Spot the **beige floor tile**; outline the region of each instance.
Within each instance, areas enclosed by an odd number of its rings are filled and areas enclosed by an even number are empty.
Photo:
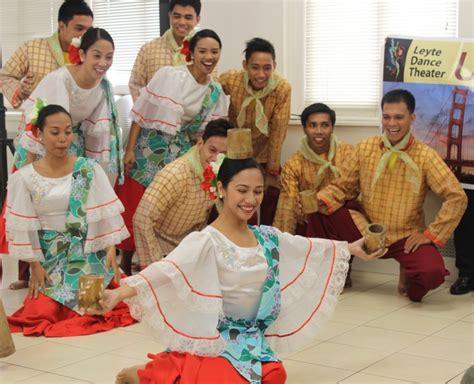
[[[146,334],[146,330],[144,325],[141,323],[137,323],[130,326],[122,328],[123,331],[128,332],[136,333],[141,334]]]
[[[397,353],[385,359],[362,371],[364,373],[399,379],[400,380],[413,381],[417,383],[426,383],[433,384],[444,383],[451,378],[467,369],[469,365],[458,363],[438,360],[415,356],[405,354]]]
[[[15,346],[15,347],[17,351],[21,349],[41,344],[47,341],[46,338],[42,337],[27,337],[20,333],[13,333],[12,336]]]
[[[344,334],[331,339],[332,342],[358,347],[375,349],[380,351],[391,352],[395,352],[404,349],[422,339],[425,336],[389,330],[364,326],[361,326]]]
[[[69,345],[95,351],[99,353],[107,352],[115,349],[122,348],[140,341],[144,341],[147,339],[142,335],[137,334],[130,332],[125,332],[120,328],[105,332],[97,333],[91,335],[71,337],[57,338],[51,339],[52,342]]]
[[[410,313],[416,313],[420,315],[438,318],[460,320],[471,314],[474,310],[474,300],[469,297],[457,297],[443,291],[427,297],[420,303],[412,303],[399,311],[409,314]]]
[[[102,354],[92,358],[54,370],[52,373],[63,375],[93,382],[97,384],[107,384],[114,383],[115,378],[121,369],[132,366],[145,364],[146,360],[140,360],[109,354]]]
[[[21,307],[24,300],[28,292],[28,289],[15,290],[11,290],[8,289],[0,291],[0,296],[2,300],[3,304],[5,308],[14,308],[15,310]]]
[[[414,383],[410,381],[404,381],[396,379],[372,375],[361,373],[357,373],[339,382],[341,384],[401,384]]]
[[[92,381],[86,381],[74,378],[54,374],[46,373],[48,374],[43,374],[24,380],[19,381],[16,383],[27,384],[47,384],[51,383],[60,384],[70,384],[68,383],[77,384],[81,384],[87,383],[92,384]]]
[[[329,342],[324,342],[316,346],[291,356],[289,360],[309,363],[349,370],[358,371],[384,358],[390,354],[389,352],[340,344]]]
[[[369,322],[366,325],[379,328],[388,329],[424,335],[430,335],[446,327],[454,322],[454,320],[448,319],[441,319],[420,315],[413,313],[409,314],[396,311],[389,314]]]
[[[462,321],[470,322],[474,323],[474,314],[471,314],[467,316],[462,319]]]
[[[353,285],[351,288],[344,290],[342,295],[340,296],[340,300],[343,301],[350,297],[378,286],[394,279],[394,276],[385,274],[364,272],[360,271],[352,271],[351,274]]]
[[[356,324],[345,323],[337,321],[333,321],[332,318],[321,330],[318,334],[317,337],[318,340],[326,341],[331,339],[337,336],[347,332],[356,327]]]
[[[472,339],[464,341],[431,336],[423,340],[404,349],[403,349],[402,353],[435,359],[470,364],[474,364],[474,346]]]
[[[390,281],[369,290],[348,298],[346,302],[355,305],[361,306],[361,308],[379,307],[380,306],[393,308],[395,310],[406,306],[410,304],[410,300],[406,297],[399,295],[397,291],[398,283],[396,282]]]
[[[463,372],[461,373],[447,382],[447,384],[461,384],[461,381],[465,372]]]
[[[6,358],[0,360],[1,361],[29,368],[45,371],[51,371],[60,367],[97,355],[97,352],[94,351],[51,342],[45,342],[38,345],[35,345],[21,349],[20,353],[16,353]]]
[[[459,321],[447,327],[434,334],[433,336],[437,336],[447,338],[461,340],[466,340],[470,339],[474,344],[474,323],[463,321]]]
[[[348,298],[350,299],[338,303],[335,310],[332,320],[344,323],[359,325],[361,325],[395,311],[394,307],[380,305],[376,306],[363,306],[352,304],[349,300],[352,298]]]
[[[147,355],[149,353],[158,353],[163,351],[167,348],[165,346],[159,343],[148,338],[132,344],[122,348],[115,349],[110,351],[109,354],[112,354],[132,358],[140,360],[148,360]]]
[[[36,376],[42,373],[40,371],[5,363],[0,362],[0,383],[9,384],[21,380]]]
[[[317,365],[285,360],[283,363],[287,373],[287,379],[286,384],[313,384],[317,383],[321,384],[332,383],[336,383],[354,373],[353,371],[346,370],[322,366],[323,365]]]

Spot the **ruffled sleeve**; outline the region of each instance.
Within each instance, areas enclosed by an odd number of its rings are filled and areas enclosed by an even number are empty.
[[[124,239],[130,236],[123,221],[121,214],[125,209],[113,190],[107,177],[104,171],[98,164],[94,164],[94,176],[92,181],[87,203],[87,216],[88,230],[85,245],[85,252],[96,252],[104,249],[112,245],[118,244]]]
[[[135,288],[138,292],[137,296],[127,300],[132,316],[143,323],[151,334],[160,342],[164,344],[173,351],[187,352],[199,355],[216,356],[225,350],[225,342],[220,335],[217,328],[219,318],[222,314],[222,295],[217,268],[215,251],[209,234],[204,232],[192,232],[164,259],[154,263],[138,274],[121,281],[123,283]]]
[[[288,353],[296,351],[313,342],[318,332],[331,315],[337,302],[337,298],[343,288],[348,268],[350,256],[346,242],[339,242],[325,239],[307,238],[279,232],[280,250],[280,258],[279,265],[281,288],[281,311],[276,321],[267,329],[266,336],[268,342],[275,352]]]
[[[41,250],[37,231],[41,229],[41,225],[32,202],[32,197],[26,181],[27,174],[31,165],[18,171],[11,175],[8,184],[8,200],[6,203],[6,211],[5,215],[6,221],[6,233],[9,244],[9,256],[29,262],[36,261],[44,261],[44,256]]]
[[[181,120],[184,113],[182,94],[182,88],[186,75],[185,71],[172,67],[165,66],[158,70],[150,81],[145,87],[141,89],[139,98],[136,101],[132,109],[133,120],[143,128],[158,130],[173,135],[181,129]]]
[[[96,160],[106,169],[110,159],[111,143],[111,114],[109,110],[107,99],[105,93],[99,103],[88,118],[84,119],[81,124],[84,130],[85,144],[85,154],[88,158],[92,158]]]

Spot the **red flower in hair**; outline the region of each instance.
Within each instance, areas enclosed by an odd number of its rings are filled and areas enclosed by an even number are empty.
[[[78,38],[73,38],[71,43],[68,48],[69,60],[70,63],[75,65],[81,63],[81,61],[79,53],[79,49],[81,42],[82,41]]]
[[[30,122],[25,127],[25,132],[31,131],[34,136],[37,137],[38,133],[38,129],[37,126]]]
[[[216,191],[217,189],[217,183],[216,176],[213,171],[212,165],[208,165],[205,169],[203,173],[204,180],[202,181],[201,185],[201,189],[207,192],[210,199],[211,200],[215,200],[217,197]]]
[[[188,40],[184,40],[180,51],[185,57],[186,62],[191,62],[192,60],[191,53],[189,47],[190,44]]]

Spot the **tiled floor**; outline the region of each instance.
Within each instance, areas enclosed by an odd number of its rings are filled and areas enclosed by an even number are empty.
[[[396,294],[397,275],[367,271],[353,271],[354,287],[342,295],[334,316],[320,337],[310,348],[284,358],[289,384],[340,383],[460,383],[463,372],[474,363],[474,295],[452,296],[448,293],[449,282],[433,292],[420,304],[414,304]],[[0,359],[0,383],[114,383],[115,374],[123,367],[144,363],[148,352],[158,352],[164,348],[146,337],[140,324],[90,336],[53,339],[39,338],[28,338],[18,335],[14,335],[17,352],[8,358]],[[26,291],[10,291],[4,290],[0,292],[8,314],[20,306]]]

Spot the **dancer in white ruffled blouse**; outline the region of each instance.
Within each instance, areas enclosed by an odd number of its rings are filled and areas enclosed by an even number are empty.
[[[104,316],[98,317],[82,315],[77,302],[77,291],[80,276],[92,273],[103,276],[106,287],[114,279],[119,282],[120,273],[116,264],[115,244],[119,243],[129,235],[120,214],[123,210],[123,206],[115,194],[104,171],[94,160],[67,154],[73,138],[72,120],[68,112],[60,105],[49,105],[42,109],[35,124],[39,132],[38,138],[44,147],[44,158],[23,167],[12,175],[9,181],[6,215],[6,228],[9,245],[9,257],[15,257],[30,263],[31,273],[28,296],[25,300],[25,305],[8,318],[12,332],[22,332],[27,335],[66,336],[89,334],[133,323],[127,308],[123,305]]]
[[[286,373],[276,352],[293,352],[312,342],[321,326],[331,314],[344,284],[350,254],[366,259],[382,257],[384,250],[368,256],[361,248],[363,239],[351,244],[321,239],[310,239],[283,233],[272,227],[248,227],[247,222],[260,206],[264,191],[263,171],[254,159],[234,160],[225,158],[217,176],[218,195],[223,205],[219,217],[203,231],[191,233],[164,259],[151,265],[137,275],[125,279],[119,289],[106,292],[102,301],[103,311],[107,311],[120,301],[126,299],[135,318],[139,319],[169,350],[150,356],[153,360],[144,367],[135,367],[123,370],[117,378],[117,383],[151,383],[170,384],[178,382],[187,383],[263,383],[280,384],[286,381]]]

